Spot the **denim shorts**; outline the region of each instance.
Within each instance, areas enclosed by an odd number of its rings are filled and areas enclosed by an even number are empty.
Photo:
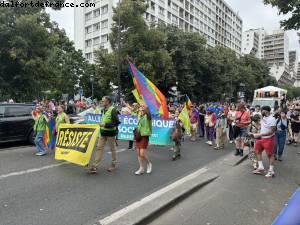
[[[240,128],[239,133],[237,137],[238,138],[245,138],[247,136],[248,132],[247,133],[247,128]]]

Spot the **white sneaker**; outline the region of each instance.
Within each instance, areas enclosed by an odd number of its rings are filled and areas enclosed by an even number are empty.
[[[232,142],[234,141],[229,141],[230,144],[234,143]]]
[[[214,144],[210,141],[209,140],[208,145],[212,146]]]
[[[147,166],[147,174],[150,174],[152,171],[152,164],[149,162]]]
[[[144,171],[145,173],[144,168],[140,167],[138,171],[135,172],[135,175],[140,175],[144,173]]]
[[[275,177],[275,172],[273,171],[268,171],[268,173],[264,176],[267,178],[271,178]]]

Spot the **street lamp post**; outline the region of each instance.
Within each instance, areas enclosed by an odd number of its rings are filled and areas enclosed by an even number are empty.
[[[94,96],[94,84],[93,86],[94,80],[94,76],[93,73],[90,77],[90,79],[92,90],[92,100]]]

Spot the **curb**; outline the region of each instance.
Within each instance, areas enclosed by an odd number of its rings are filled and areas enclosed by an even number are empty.
[[[248,158],[248,154],[246,154],[242,157],[238,156],[234,156],[233,154],[228,154],[223,160],[225,165],[226,164],[232,166],[236,166],[240,164],[245,160]]]
[[[220,176],[218,174],[210,172],[207,168],[204,167],[189,175],[178,180],[173,183],[126,207],[99,221],[100,225],[140,225],[150,221],[156,217],[161,214],[170,207],[174,205],[196,191],[200,188],[208,184],[218,178]]]

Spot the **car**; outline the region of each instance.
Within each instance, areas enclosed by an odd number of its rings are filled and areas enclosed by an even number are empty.
[[[34,104],[28,104],[8,103],[0,104],[0,143],[12,142],[17,141],[26,141],[32,144],[34,143],[34,129],[33,131],[34,122],[31,113],[34,108]]]

